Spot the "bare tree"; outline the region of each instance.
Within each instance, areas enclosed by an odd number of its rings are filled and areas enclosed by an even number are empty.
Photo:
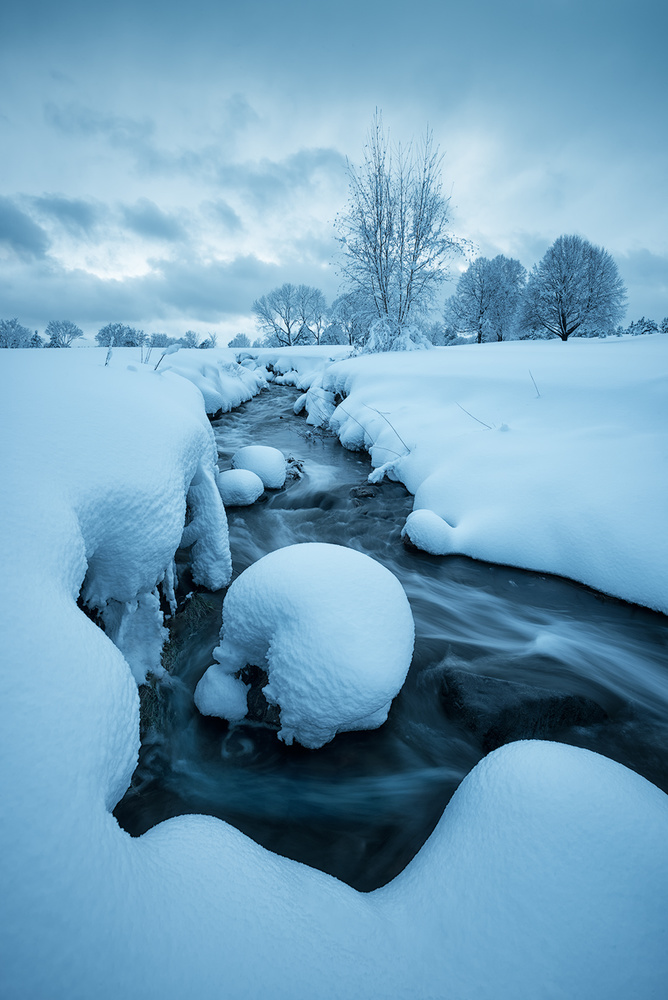
[[[500,341],[506,338],[516,318],[526,280],[526,271],[519,261],[498,254],[494,259],[477,258],[459,278],[455,294],[447,301],[445,313],[446,323],[458,333],[474,333],[479,344],[486,340],[494,339]]]
[[[69,348],[74,340],[83,337],[83,331],[75,324],[68,320],[50,320],[44,332],[49,338],[48,348]]]
[[[331,326],[336,328],[328,338],[333,342],[346,343],[353,347],[362,347],[367,337],[371,323],[378,318],[374,303],[357,292],[347,292],[337,298],[332,304],[330,311]]]
[[[215,332],[211,332],[202,342],[197,345],[201,349],[211,349],[217,347],[217,335]]]
[[[358,168],[349,164],[349,201],[346,212],[337,219],[342,256],[341,271],[353,290],[372,300],[377,319],[387,322],[398,333],[431,305],[435,291],[447,275],[445,263],[462,245],[449,231],[449,199],[443,196],[441,177],[442,156],[434,145],[432,132],[428,130],[417,146],[391,147],[383,126],[381,114],[377,112],[369,132],[362,166]]]
[[[539,264],[532,269],[524,296],[523,325],[531,330],[542,329],[566,341],[570,335],[612,331],[624,315],[626,304],[626,290],[614,260],[607,251],[590,243],[585,239],[576,235],[559,237],[548,250]]]
[[[304,331],[305,341],[312,339],[319,344],[327,322],[327,309],[325,297],[321,290],[311,286],[300,284],[296,289],[299,317]]]
[[[300,308],[299,288],[289,283],[285,283],[254,302],[252,308],[261,331],[277,346],[292,346],[309,341],[311,332],[304,322]]]

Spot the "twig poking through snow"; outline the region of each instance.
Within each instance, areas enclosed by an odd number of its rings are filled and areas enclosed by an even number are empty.
[[[410,454],[410,449],[407,445],[394,426],[387,417],[386,415],[374,407],[369,406],[368,404],[364,403],[365,406],[375,412],[383,418],[393,431],[403,446],[406,450],[407,454]]]
[[[492,429],[492,427],[473,415],[461,405],[462,404],[457,403],[460,409],[479,423],[488,429]]]
[[[529,373],[535,388],[536,388],[537,398],[541,398],[541,395],[535,380],[532,374],[531,370],[529,370]]]

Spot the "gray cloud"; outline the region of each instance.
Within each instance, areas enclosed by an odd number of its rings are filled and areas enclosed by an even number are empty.
[[[219,198],[218,200],[205,203],[201,206],[205,214],[213,219],[218,223],[222,223],[225,229],[230,233],[237,233],[243,230],[243,224],[241,218],[227,202]]]
[[[40,258],[45,255],[49,247],[49,240],[44,230],[14,204],[10,198],[0,196],[0,243],[5,245],[16,254],[22,257]]]
[[[48,101],[44,106],[44,112],[47,123],[61,132],[71,135],[102,135],[108,138],[112,145],[121,146],[133,146],[144,141],[154,133],[155,123],[148,117],[141,120],[97,111],[74,102],[62,107]]]
[[[346,159],[339,151],[329,148],[301,149],[279,162],[264,158],[258,163],[230,164],[223,165],[218,172],[218,180],[221,186],[242,192],[257,209],[266,209],[279,202],[284,203],[297,197],[306,188],[311,188],[319,177],[327,176],[338,178],[345,176]]]
[[[620,273],[628,288],[629,294],[629,302],[627,312],[627,319],[638,319],[642,313],[658,322],[668,314],[668,254],[655,254],[646,249],[639,249],[615,257]]]
[[[28,306],[59,281],[77,319],[77,301],[115,304],[137,324],[162,296],[161,310],[217,309],[215,281],[229,281],[230,265],[200,265],[197,254],[229,253],[235,244],[283,262],[273,269],[249,255],[237,291],[225,284],[225,301],[247,304],[283,279],[326,287],[327,222],[345,201],[345,153],[358,163],[374,106],[382,107],[394,138],[408,140],[430,122],[446,154],[446,178],[463,207],[452,225],[457,234],[475,239],[485,257],[505,252],[530,267],[561,232],[578,232],[615,250],[620,270],[629,288],[629,316],[668,313],[664,258],[667,251],[663,172],[666,157],[665,114],[665,31],[668,7],[644,0],[634,6],[607,0],[561,0],[548,6],[517,0],[502,5],[485,0],[456,5],[428,0],[395,31],[400,7],[396,0],[314,6],[303,0],[228,5],[205,0],[191,18],[177,4],[123,0],[94,8],[80,0],[65,0],[57,6],[40,1],[8,5],[0,40],[5,83],[0,100],[4,184],[0,215],[6,245],[39,261],[49,246],[46,228],[64,261],[123,267],[123,240],[117,245],[121,222],[152,239],[169,240],[169,253],[182,261],[160,265],[163,274],[117,282],[38,268],[28,296],[25,273],[15,288]],[[84,192],[92,205],[114,200],[94,234],[104,252],[90,254],[91,216],[76,207]],[[153,216],[133,202],[143,194],[155,201]],[[190,224],[175,206],[187,205],[194,215]],[[77,225],[90,245],[76,248]],[[169,266],[176,287],[172,295],[164,276]]]
[[[26,261],[0,271],[0,300],[7,315],[17,316],[31,327],[43,329],[51,317],[64,317],[93,332],[109,321],[122,321],[147,329],[162,320],[183,321],[184,329],[195,323],[217,324],[250,313],[253,300],[286,281],[295,281],[294,269],[289,262],[281,266],[263,261],[249,253],[230,262],[220,261],[204,263],[197,258],[173,261],[153,261],[153,272],[123,280],[103,279],[80,269],[68,270],[49,259],[29,266]],[[321,269],[313,265],[300,274],[300,280],[321,287]]]
[[[235,92],[231,97],[225,100],[222,105],[223,119],[223,125],[226,130],[240,131],[251,125],[260,121],[260,117],[242,93]]]
[[[57,195],[45,195],[31,199],[36,210],[50,218],[54,219],[72,233],[90,233],[99,223],[106,214],[106,210],[100,205],[81,199],[69,198]]]
[[[206,168],[215,152],[214,146],[197,153],[191,150],[169,151],[160,148],[155,141],[155,121],[149,116],[139,119],[128,116],[100,112],[73,102],[62,107],[50,102],[43,107],[47,124],[67,136],[77,136],[85,138],[101,138],[113,148],[129,152],[134,159],[136,168],[145,174],[195,173]]]
[[[122,211],[123,221],[127,227],[143,237],[168,241],[177,241],[185,238],[185,231],[179,221],[172,215],[162,211],[156,204],[148,199],[142,198],[133,206],[123,206]]]

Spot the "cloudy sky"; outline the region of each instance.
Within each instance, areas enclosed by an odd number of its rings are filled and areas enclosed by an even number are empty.
[[[668,11],[665,0],[472,0],[468,2],[372,0],[236,0],[120,0],[102,5],[94,0],[5,3],[0,18],[0,315],[41,331],[50,318],[70,318],[91,334],[108,321],[123,321],[152,332],[218,331],[220,344],[240,330],[254,335],[251,302],[283,281],[318,285],[331,301],[338,289],[333,221],[347,200],[346,157],[358,163],[375,107],[397,141],[420,137],[428,123],[444,155],[443,183],[451,199],[453,232],[474,241],[485,257],[505,252],[531,267],[560,233],[578,233],[613,253],[629,291],[627,321],[643,314],[659,320],[668,313],[668,215],[666,189],[668,78],[665,63]]]

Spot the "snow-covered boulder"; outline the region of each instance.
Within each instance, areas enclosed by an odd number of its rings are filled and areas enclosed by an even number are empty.
[[[273,551],[249,567],[233,582],[224,600],[222,642],[214,652],[216,662],[208,669],[196,689],[195,702],[202,713],[237,721],[247,686],[235,675],[250,663],[267,671],[269,681],[262,691],[269,703],[280,707],[280,738],[289,745],[294,740],[309,748],[321,747],[339,732],[375,728],[385,722],[392,700],[401,688],[411,662],[414,638],[413,615],[401,584],[391,572],[370,557],[346,547],[322,543],[304,543]]]
[[[246,469],[237,468],[218,473],[217,482],[222,501],[225,506],[250,506],[264,493],[264,485],[262,480],[256,473]]]
[[[251,445],[239,449],[232,458],[232,464],[235,469],[241,469],[253,472],[261,479],[265,488],[274,489],[280,489],[284,484],[286,476],[286,460],[281,451],[273,447],[257,445]]]

